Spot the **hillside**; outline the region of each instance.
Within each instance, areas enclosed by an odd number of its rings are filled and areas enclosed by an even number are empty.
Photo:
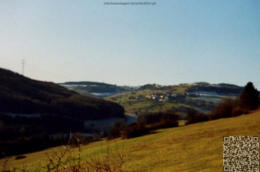
[[[128,113],[137,113],[137,114],[150,112],[167,111],[176,111],[181,114],[185,114],[189,111],[194,110],[201,112],[209,112],[213,110],[220,101],[227,97],[235,97],[239,95],[243,88],[235,85],[222,83],[220,84],[211,84],[203,82],[191,84],[183,84],[168,86],[164,86],[153,84],[149,84],[142,86],[138,89],[134,91],[125,93],[118,94],[105,99],[118,103],[123,106]]]
[[[64,138],[67,138],[69,132],[100,133],[91,126],[86,126],[84,122],[91,121],[94,123],[101,120],[124,118],[124,109],[119,105],[115,103],[101,99],[91,97],[83,96],[75,92],[69,90],[55,83],[33,80],[8,70],[2,69],[0,68],[0,148],[0,157],[22,153],[31,152],[44,149],[50,147],[59,145],[64,143]]]
[[[223,136],[260,136],[260,109],[250,114],[237,117],[221,119],[207,122],[199,123],[182,127],[173,128],[158,130],[156,133],[132,139],[124,140],[119,139],[110,141],[102,141],[89,144],[81,147],[81,154],[82,164],[84,161],[97,160],[105,160],[108,155],[112,160],[108,162],[113,163],[113,160],[118,160],[118,157],[111,155],[118,153],[125,155],[125,162],[122,167],[123,171],[134,172],[156,171],[169,172],[192,172],[196,171],[215,172],[222,171]],[[63,151],[63,146],[43,151],[30,154],[26,154],[26,158],[19,160],[15,160],[13,156],[8,159],[4,159],[0,160],[0,164],[6,163],[7,168],[11,169],[15,167],[20,169],[24,166],[31,171],[36,169],[44,171],[44,167],[46,164],[47,154],[55,153],[57,151]],[[77,148],[73,149],[76,155]],[[111,152],[108,154],[108,150]]]
[[[34,80],[28,78],[8,70],[2,69],[0,67],[0,112],[15,114],[28,114],[32,115],[41,114],[52,114],[71,117],[71,118],[82,119],[97,119],[113,117],[121,117],[124,115],[124,111],[122,107],[115,103],[91,97],[82,96],[75,92],[70,91],[63,87],[53,83]]]
[[[83,95],[91,96],[96,97],[105,97],[110,96],[121,93],[125,92],[129,92],[134,90],[136,89],[135,87],[123,86],[119,86],[111,84],[104,83],[98,82],[82,81],[80,82],[69,82],[61,83],[60,85],[65,87],[69,89],[79,93]]]
[[[169,85],[167,86],[155,84],[148,84],[137,87],[119,86],[111,84],[96,82],[83,81],[81,82],[69,82],[61,83],[60,85],[76,92],[82,95],[86,95],[94,97],[98,97],[103,98],[107,100],[115,102],[123,106],[128,113],[133,114],[147,113],[151,112],[166,111],[176,111],[181,114],[185,114],[189,111],[209,112],[213,110],[218,103],[224,98],[229,97],[236,97],[242,91],[242,87],[231,84],[222,83],[218,84],[212,84],[205,82],[201,82],[190,84]]]

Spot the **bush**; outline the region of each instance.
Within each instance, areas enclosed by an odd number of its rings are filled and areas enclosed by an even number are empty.
[[[15,157],[15,160],[23,159],[27,157],[24,155],[19,155]]]
[[[213,112],[207,115],[203,114],[198,114],[197,112],[193,111],[188,112],[188,114],[186,118],[187,122],[186,124],[196,123],[198,122],[211,120],[228,117],[238,116],[240,115],[249,113],[250,110],[254,110],[258,107],[260,102],[259,93],[254,87],[253,83],[252,82],[248,82],[246,86],[244,88],[239,97],[235,99],[227,98],[222,101],[214,110]]]
[[[122,138],[131,138],[141,136],[149,133],[149,131],[145,126],[143,123],[138,123],[136,124],[132,124],[126,127],[122,132]]]
[[[152,130],[159,129],[159,128],[174,127],[178,126],[178,121],[179,117],[173,112],[160,112],[156,113],[153,113],[143,114],[138,117],[137,122],[138,123],[134,124],[128,126],[123,130],[121,134],[122,138],[129,138],[141,136],[147,134]]]
[[[156,113],[152,113],[142,114],[138,117],[137,122],[141,122],[145,124],[146,125],[152,124],[159,123],[162,121],[174,122],[174,121],[176,122],[179,118],[179,116],[174,112],[154,112]]]
[[[191,124],[200,122],[207,121],[211,118],[208,117],[210,116],[205,114],[199,113],[196,111],[189,111],[186,117],[187,122],[185,123],[187,124]]]
[[[126,129],[127,125],[125,122],[121,121],[117,121],[111,128],[108,133],[108,139],[111,139],[116,138],[121,136],[121,132]]]
[[[259,103],[258,98],[258,92],[254,87],[252,82],[248,82],[246,86],[244,88],[240,95],[236,100],[232,99],[226,99],[218,105],[211,115],[211,118],[214,119],[222,118],[227,117],[239,116],[240,115],[249,113],[250,110],[253,110],[257,108]]]
[[[239,106],[235,106],[232,110],[232,116],[238,116],[243,114],[247,114],[250,112],[248,110],[244,109]]]
[[[150,130],[154,130],[162,128],[164,128],[177,127],[178,125],[178,121],[174,120],[175,121],[167,120],[161,120],[160,122],[149,125],[146,127]]]
[[[210,114],[211,119],[216,119],[228,117],[232,117],[233,115],[233,110],[237,105],[237,101],[229,98],[227,98],[223,100],[215,109],[211,114],[211,116]]]

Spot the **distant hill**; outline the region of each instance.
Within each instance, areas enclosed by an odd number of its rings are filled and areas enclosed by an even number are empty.
[[[69,82],[61,83],[59,84],[69,89],[79,93],[83,95],[86,95],[94,97],[106,97],[121,93],[125,92],[129,92],[134,90],[136,89],[135,87],[125,86],[119,86],[111,84],[104,83],[98,82],[82,81],[78,81],[80,82]]]
[[[208,112],[213,110],[218,103],[224,98],[229,97],[235,97],[239,95],[243,88],[239,86],[231,84],[224,83],[216,84],[212,84],[204,82],[197,82],[199,83],[188,84],[170,85],[166,86],[155,84],[146,84],[131,92],[123,93],[111,96],[106,98],[107,99],[118,103],[123,106],[128,113],[137,113],[137,114],[150,112],[167,111],[176,111],[180,113],[180,114],[184,114],[190,111]]]
[[[28,114],[32,115],[41,114],[50,114],[62,116],[66,116],[75,119],[80,119],[84,120],[91,119],[100,119],[114,117],[124,117],[124,109],[119,105],[115,103],[104,100],[91,97],[83,96],[73,91],[71,91],[55,83],[33,80],[11,71],[0,68],[0,112],[15,114]]]
[[[195,95],[197,91],[198,93],[203,92],[209,92],[209,94],[221,95],[228,96],[235,96],[239,95],[243,88],[243,87],[238,86],[233,84],[222,83],[218,84],[200,83],[194,83],[196,84],[192,84],[191,87],[188,88],[186,93],[195,93]]]
[[[174,110],[183,114],[195,110],[201,112],[208,112],[213,110],[218,103],[220,101],[224,98],[229,97],[235,97],[239,95],[243,87],[238,86],[233,84],[223,83],[216,84],[212,84],[205,82],[199,82],[191,84],[165,85],[153,84],[146,84],[138,87],[120,86],[115,85],[106,83],[83,81],[79,82],[68,82],[59,84],[69,89],[84,95],[103,98],[118,103],[123,106],[128,113],[137,113],[137,114],[149,112],[166,111],[170,111]]]

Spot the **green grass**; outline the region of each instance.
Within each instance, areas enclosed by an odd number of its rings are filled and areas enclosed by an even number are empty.
[[[85,161],[93,157],[97,156],[101,157],[106,155],[106,151],[108,148],[113,151],[126,152],[127,156],[127,161],[123,167],[123,171],[134,172],[143,172],[148,171],[161,172],[165,171],[174,172],[191,172],[198,171],[209,172],[222,171],[222,144],[223,136],[238,135],[260,136],[260,110],[247,115],[243,115],[238,117],[221,119],[212,121],[199,123],[181,127],[158,130],[155,134],[151,134],[136,138],[126,140],[118,139],[110,141],[101,141],[82,146],[82,150],[81,154],[83,161]],[[64,149],[61,147],[56,147],[39,152],[27,154],[25,159],[18,160],[14,160],[14,157],[10,157],[7,165],[10,168],[26,166],[29,170],[38,169],[46,164],[46,154],[52,152],[58,151]],[[1,159],[0,164],[2,165],[5,159]]]

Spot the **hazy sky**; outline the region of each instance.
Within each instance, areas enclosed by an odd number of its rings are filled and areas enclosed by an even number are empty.
[[[148,2],[156,2],[156,5],[104,5],[105,0],[0,0],[0,67],[11,69],[17,72],[21,72],[21,62],[23,58],[26,60],[25,75],[35,79],[52,81],[56,82],[85,80],[107,82],[122,85],[138,85],[148,83],[168,84],[187,83],[199,81],[205,81],[214,83],[225,82],[243,85],[248,81],[254,82],[257,88],[260,88],[260,0],[152,0]],[[110,2],[133,2],[133,0],[110,0]]]

